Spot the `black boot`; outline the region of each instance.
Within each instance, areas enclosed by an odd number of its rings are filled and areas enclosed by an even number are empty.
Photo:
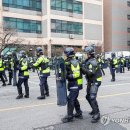
[[[6,86],[6,83],[3,83],[2,85],[3,87]]]
[[[96,99],[92,99],[94,100],[91,100],[91,104],[93,112],[92,121],[90,122],[95,123],[100,119],[100,114],[98,104]]]
[[[78,99],[77,98],[74,105],[76,112],[74,115],[74,117],[79,119],[83,119],[83,117],[82,113]]]
[[[86,95],[86,98],[92,109],[92,107],[91,102],[89,97]],[[92,110],[93,111],[89,112],[90,113],[88,114],[93,116],[94,115],[94,111]]]
[[[115,82],[115,79],[111,79],[111,82]]]
[[[45,93],[45,94],[48,98],[50,96],[49,93]]]
[[[92,110],[93,111],[89,112],[90,113],[88,114],[93,116],[94,115],[94,111]]]
[[[72,122],[73,120],[73,115],[74,105],[69,99],[67,106],[67,116],[65,116],[62,120],[63,123]]]
[[[25,88],[25,93],[24,97],[27,98],[29,98],[29,87],[27,85]]]
[[[83,117],[82,112],[80,113],[76,113],[75,112],[74,117],[79,119],[83,119]]]
[[[24,95],[25,98],[29,98],[29,95]]]
[[[16,99],[20,99],[23,98],[23,94],[21,94],[17,96]]]
[[[11,83],[12,79],[13,78],[9,78],[9,82],[8,85],[12,85],[12,81]]]
[[[61,119],[63,123],[72,122],[73,120],[73,116],[65,116],[65,117]]]
[[[91,122],[92,123],[97,123],[100,119],[100,113],[96,113],[98,114],[94,114],[92,119]]]
[[[44,96],[40,96],[36,98],[40,100],[45,99],[45,95]]]
[[[45,89],[45,94],[48,98],[49,94],[49,87],[47,83],[46,82]]]

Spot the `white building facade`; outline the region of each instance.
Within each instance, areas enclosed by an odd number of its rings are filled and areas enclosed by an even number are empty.
[[[16,28],[19,36],[25,39],[26,39],[24,43],[24,44],[28,44],[28,42],[33,45],[37,44],[38,45],[46,45],[48,49],[48,54],[50,58],[51,56],[51,50],[53,45],[68,46],[68,45],[73,46],[78,46],[83,47],[89,44],[94,44],[100,46],[103,48],[104,41],[103,30],[103,0],[0,0],[0,22],[10,22],[13,28]]]

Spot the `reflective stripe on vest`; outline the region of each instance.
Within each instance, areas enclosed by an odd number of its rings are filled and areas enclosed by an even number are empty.
[[[98,77],[100,78],[97,78],[97,81],[102,81],[102,77]]]

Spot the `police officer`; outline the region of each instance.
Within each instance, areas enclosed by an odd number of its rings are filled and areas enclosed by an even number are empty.
[[[111,58],[109,62],[110,70],[112,77],[111,82],[114,82],[115,80],[115,71],[118,67],[118,61],[116,57],[115,53],[111,53]]]
[[[101,70],[103,75],[105,75],[105,73],[103,69],[103,66],[104,62],[100,55],[98,53],[97,57],[97,61],[99,66]]]
[[[67,98],[67,114],[62,120],[63,123],[69,122],[73,121],[73,117],[78,118],[82,118],[80,119],[84,118],[82,116],[82,112],[80,108],[80,105],[78,99],[77,99],[79,94],[79,90],[83,89],[82,88],[82,79],[81,66],[78,60],[76,60],[75,55],[75,54],[74,50],[75,49],[67,47],[69,48],[66,48],[64,52],[67,58],[65,61],[66,67],[66,75],[67,75],[66,77],[68,81],[68,88],[69,94]],[[75,108],[76,114],[73,115],[73,112]]]
[[[4,66],[3,77],[6,83],[8,80],[6,74],[5,70],[6,72],[6,66],[7,56],[2,55],[3,65]]]
[[[100,113],[98,105],[96,98],[97,98],[97,94],[99,87],[101,84],[102,78],[102,74],[99,66],[98,65],[96,58],[95,60],[95,56],[94,53],[95,55],[94,48],[91,46],[89,46],[84,49],[86,56],[85,54],[86,59],[83,63],[82,68],[83,73],[86,75],[87,85],[87,93],[86,98],[92,109],[92,111],[88,114],[92,115],[92,119],[91,121],[92,123],[96,123],[100,118]]]
[[[126,66],[129,72],[130,68],[130,56],[127,56],[126,59]]]
[[[50,69],[49,64],[48,66],[49,60],[43,55],[43,51],[41,47],[37,47],[36,52],[38,58],[37,61],[32,65],[36,68],[39,69],[40,73],[39,77],[40,79],[40,88],[41,96],[37,97],[37,99],[45,99],[45,95],[48,96],[49,96],[49,89],[47,83],[47,79],[49,75],[50,77]],[[46,89],[46,94],[45,92]]]
[[[3,84],[2,86],[6,86],[6,85],[5,81],[3,77],[4,69],[5,68],[4,65],[1,54],[0,57],[0,77]]]
[[[7,64],[6,62],[7,65],[6,66],[8,70],[9,76],[9,81],[8,85],[12,85],[13,71],[13,63],[12,54],[10,52],[7,57]]]
[[[122,55],[120,60],[121,64],[121,67],[120,70],[121,68],[120,72],[123,73],[125,72],[125,59]]]
[[[20,57],[19,64],[17,68],[19,71],[19,76],[17,85],[18,95],[16,98],[16,99],[20,99],[23,98],[22,87],[21,85],[24,83],[25,89],[25,93],[24,97],[27,98],[29,98],[29,88],[28,84],[29,74],[28,69],[29,65],[28,67],[28,61],[26,57],[26,53],[23,49],[21,52],[20,50]]]

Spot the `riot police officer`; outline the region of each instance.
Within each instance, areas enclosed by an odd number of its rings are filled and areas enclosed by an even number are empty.
[[[9,76],[9,81],[8,85],[12,85],[13,71],[13,63],[12,54],[10,53],[8,53],[7,60],[7,65],[6,66],[8,70]]]
[[[115,80],[115,71],[118,67],[118,61],[116,57],[115,53],[111,53],[111,57],[112,57],[109,62],[110,67],[110,71],[112,76],[111,82],[114,82]]]
[[[40,88],[41,96],[37,97],[37,99],[45,99],[45,95],[48,96],[49,96],[49,90],[48,86],[47,81],[48,76],[50,76],[50,69],[49,64],[48,66],[49,60],[47,59],[48,58],[43,55],[43,51],[41,47],[37,47],[36,52],[38,58],[37,61],[32,65],[36,68],[39,69],[40,73],[39,77],[40,79]],[[46,89],[46,94],[45,92]]]
[[[26,52],[22,50],[21,52],[20,50],[20,57],[19,64],[17,68],[19,71],[17,87],[18,93],[18,97],[17,95],[16,99],[20,99],[23,98],[22,87],[21,85],[24,83],[25,89],[25,93],[24,97],[27,98],[29,98],[29,88],[28,84],[29,74],[28,70],[29,66],[28,65],[28,61],[26,57]]]
[[[77,99],[79,94],[79,90],[83,89],[82,88],[82,79],[81,66],[78,60],[76,60],[75,55],[75,54],[74,50],[75,49],[67,47],[69,48],[66,48],[64,52],[67,58],[65,61],[66,67],[66,77],[68,81],[68,88],[69,94],[67,98],[67,116],[65,116],[62,120],[63,124],[64,123],[73,121],[73,117],[79,118],[83,118],[82,116],[82,112],[80,108],[80,105],[78,99]],[[73,115],[74,108],[75,108],[76,114]]]
[[[5,68],[4,65],[3,60],[1,56],[1,53],[0,55],[0,77],[3,84],[2,86],[6,86],[6,85],[5,81],[3,77],[4,69]]]
[[[6,83],[8,80],[6,74],[6,66],[7,56],[2,55],[2,59],[4,68],[3,74],[2,74],[5,81]]]
[[[99,66],[98,65],[97,61],[96,61],[95,57],[94,53],[95,55],[94,48],[91,46],[89,46],[84,49],[86,55],[84,56],[86,56],[86,60],[83,62],[82,66],[82,70],[85,75],[86,75],[87,85],[87,93],[86,98],[92,109],[92,110],[93,111],[88,114],[92,115],[92,119],[91,121],[92,123],[96,123],[100,118],[100,113],[98,105],[96,98],[97,98],[97,94],[99,87],[101,84],[102,78],[102,74]]]
[[[125,59],[122,55],[120,59],[121,64],[120,69],[120,73],[125,73]]]
[[[105,75],[105,73],[103,69],[103,66],[104,62],[100,55],[98,54],[96,58],[97,58],[97,61],[99,66],[101,70],[103,75]]]

